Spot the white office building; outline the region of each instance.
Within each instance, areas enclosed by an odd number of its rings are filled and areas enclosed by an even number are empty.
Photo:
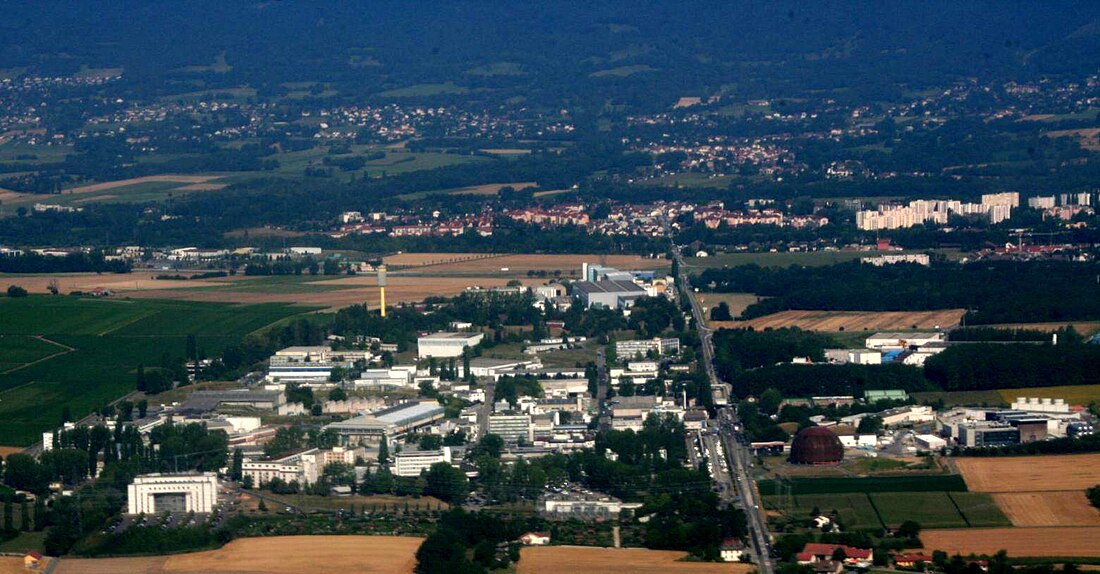
[[[242,465],[242,475],[250,477],[256,486],[264,485],[277,478],[286,483],[295,482],[302,486],[317,482],[322,475],[325,467],[334,462],[354,464],[356,451],[339,446],[331,449],[312,449],[271,460],[245,460]]]
[[[432,465],[442,462],[450,464],[452,460],[451,447],[445,446],[438,450],[408,450],[395,454],[392,472],[395,476],[404,477],[419,477],[422,471],[428,470]]]
[[[616,341],[616,352],[620,360],[628,359],[640,355],[644,356],[650,351],[654,351],[660,355],[677,354],[680,349],[680,341],[676,338],[662,338],[656,337],[652,339]]]
[[[203,513],[210,513],[217,502],[218,480],[215,473],[208,472],[199,474],[153,474],[137,476],[128,487],[128,514],[156,514],[165,512],[184,513],[188,512]]]
[[[515,443],[521,440],[530,443],[534,438],[532,419],[530,415],[522,414],[494,414],[489,416],[488,433],[498,435],[507,443]]]

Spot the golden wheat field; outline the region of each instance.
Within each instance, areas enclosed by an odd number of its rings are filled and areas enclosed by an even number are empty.
[[[971,491],[995,493],[1002,492],[1081,491],[1100,483],[1100,454],[1082,454],[1078,455],[1059,455],[993,458],[959,458],[954,461]]]
[[[523,548],[517,567],[517,574],[663,574],[667,573],[734,574],[744,574],[755,569],[751,564],[686,562],[681,560],[686,556],[681,552],[640,549],[621,549],[592,547],[551,546]]]
[[[982,554],[991,555],[1003,549],[1012,557],[1100,557],[1100,527],[1045,527],[1023,528],[981,528],[925,530],[921,532],[920,537],[926,550],[942,550],[950,554]]]
[[[305,572],[336,570],[348,574],[407,574],[412,572],[415,565],[415,553],[423,539],[410,537],[376,536],[291,536],[285,537],[249,538],[235,540],[217,550],[168,556],[100,559],[61,559],[55,574],[114,574],[118,572],[153,574],[193,574],[210,573],[233,574],[297,574]]]

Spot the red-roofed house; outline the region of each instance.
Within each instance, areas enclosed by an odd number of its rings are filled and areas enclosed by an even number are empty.
[[[911,554],[898,554],[894,559],[896,566],[903,568],[915,568],[919,563],[932,564],[933,560],[933,556],[917,553]]]
[[[720,547],[720,556],[723,562],[740,562],[745,549],[741,540],[734,538],[725,538]]]
[[[525,545],[546,545],[550,543],[550,534],[541,532],[532,532],[522,535],[520,538],[521,543]]]
[[[838,548],[843,550],[845,557],[843,563],[863,567],[869,566],[873,561],[873,551],[869,549],[864,549],[841,545],[817,543],[808,543],[796,557],[799,564],[810,565],[822,561],[830,560]]]
[[[24,556],[24,567],[31,570],[38,569],[43,563],[43,555],[34,551],[29,551]]]

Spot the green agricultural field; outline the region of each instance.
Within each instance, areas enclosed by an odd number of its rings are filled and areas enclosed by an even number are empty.
[[[797,478],[787,479],[795,496],[818,494],[849,493],[947,492],[951,491],[964,492],[968,490],[961,475],[940,475],[931,474],[914,476],[887,476],[856,478]],[[761,495],[777,494],[777,482],[769,479],[758,482]]]
[[[959,509],[971,527],[1007,527],[1012,526],[1011,522],[1004,514],[990,495],[985,493],[959,492],[952,492],[947,494]]]
[[[32,362],[65,350],[65,348],[34,337],[21,335],[0,335],[0,364],[20,365]],[[0,366],[0,373],[7,370]]]
[[[966,520],[956,507],[946,492],[907,492],[903,493],[877,493],[868,495],[888,528],[897,528],[903,521],[910,520],[918,522],[924,528],[962,528],[968,525]]]
[[[844,494],[806,495],[792,496],[794,506],[791,510],[793,517],[803,517],[807,519],[811,517],[815,508],[821,512],[828,513],[836,511],[845,529],[850,530],[882,528],[882,524],[866,494],[860,493],[848,493]],[[782,510],[782,498],[777,496],[771,496],[764,499],[768,508]]]
[[[1013,402],[1018,397],[1028,397],[1059,398],[1064,399],[1067,403],[1087,406],[1095,401],[1100,401],[1100,384],[1094,385],[1080,385],[1008,389],[1002,389],[997,392],[1006,404]]]
[[[69,407],[74,416],[80,417],[133,390],[137,365],[158,365],[163,355],[183,357],[187,335],[195,334],[200,349],[207,354],[214,354],[250,333],[287,317],[314,309],[276,304],[242,305],[168,301],[33,296],[25,298],[0,298],[0,335],[20,341],[20,347],[11,355],[20,361],[46,350],[26,342],[37,335],[50,340],[59,351],[72,350],[17,370],[0,374],[0,445],[25,445],[34,442],[42,431],[55,427],[65,406]],[[1,362],[15,362],[5,357]]]

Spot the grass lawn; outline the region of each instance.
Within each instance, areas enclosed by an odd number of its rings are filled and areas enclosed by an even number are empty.
[[[0,553],[23,553],[31,551],[42,551],[46,534],[44,531],[36,532],[22,532],[15,538],[0,543]]]
[[[0,376],[0,435],[7,445],[27,445],[40,438],[42,431],[55,428],[66,405],[75,417],[80,417],[133,390],[137,365],[157,366],[163,355],[183,357],[187,335],[195,334],[200,349],[213,355],[227,345],[238,343],[244,335],[288,317],[315,309],[277,304],[239,305],[167,301],[42,296],[0,300],[0,335],[27,338],[38,335],[75,350]]]
[[[926,469],[921,463],[914,463],[910,461],[887,458],[862,458],[852,462],[849,468],[854,474],[866,474],[885,473],[899,471],[918,469]]]
[[[1006,403],[1010,403],[1021,397],[1061,398],[1070,404],[1087,406],[1094,401],[1100,401],[1100,384],[1092,385],[1060,386],[1017,389],[1003,389],[996,391]]]
[[[991,390],[987,391],[930,392],[915,392],[911,394],[920,403],[931,403],[943,399],[945,407],[950,407],[962,405],[973,406],[1008,406],[1008,404],[997,391]]]

